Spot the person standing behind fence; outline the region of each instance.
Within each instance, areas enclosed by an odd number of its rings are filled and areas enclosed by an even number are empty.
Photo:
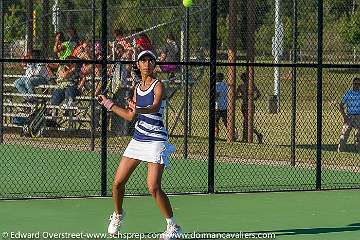
[[[171,205],[167,196],[161,188],[161,181],[164,168],[169,166],[169,156],[176,148],[168,142],[168,136],[163,121],[163,116],[166,102],[163,84],[158,80],[154,78],[154,70],[156,62],[156,57],[154,53],[150,51],[141,51],[137,57],[137,65],[141,72],[141,82],[137,84],[134,96],[129,102],[129,106],[126,110],[116,105],[109,99],[102,95],[98,97],[99,102],[109,110],[128,121],[134,119],[137,113],[137,120],[133,137],[125,151],[117,169],[112,189],[112,193],[114,204],[114,211],[110,218],[110,223],[108,227],[108,233],[112,235],[116,234],[124,218],[123,201],[125,190],[125,185],[132,173],[141,162],[146,162],[148,170],[147,175],[147,183],[149,191],[155,200],[162,214],[165,218],[167,223],[167,228],[160,239],[174,239],[177,235],[181,233],[181,228],[175,222]]]
[[[356,150],[360,152],[360,77],[353,78],[353,85],[352,90],[348,90],[343,96],[339,106],[340,112],[343,118],[343,126],[338,147],[338,152],[345,151],[347,142],[351,131],[353,128],[356,129],[355,144]]]
[[[159,61],[162,62],[177,62],[180,60],[179,49],[179,48],[176,42],[175,37],[173,33],[169,33],[166,37],[166,43],[165,47],[161,50]],[[156,69],[157,72],[173,72],[177,70],[178,66],[178,65],[171,64],[167,64],[165,65],[159,65]]]
[[[226,83],[224,81],[224,74],[222,73],[217,73],[216,78],[216,92],[215,113],[215,136],[218,137],[219,133],[219,124],[220,118],[221,118],[226,128],[227,126],[227,97],[228,87]]]
[[[18,91],[23,94],[34,94],[34,88],[39,85],[48,84],[49,74],[45,64],[43,63],[28,63],[26,64],[25,65],[25,75],[16,80],[14,83],[15,86]],[[24,59],[40,59],[41,55],[39,50],[33,50],[33,53],[29,52],[24,56]],[[28,101],[32,102],[36,99],[34,97],[26,96],[25,95],[25,100]]]
[[[248,82],[249,84],[248,78],[246,73],[242,73],[241,75],[241,79],[243,82],[238,87],[236,91],[236,93],[237,97],[242,99],[241,111],[243,116],[243,127],[242,142],[247,142],[248,140],[248,125],[249,127],[248,120]],[[263,143],[263,135],[258,131],[257,131],[254,126],[254,132],[257,137],[259,145]],[[254,85],[253,87],[254,91],[254,101],[255,101],[261,96],[260,92],[255,84]],[[255,113],[255,108],[254,111]]]

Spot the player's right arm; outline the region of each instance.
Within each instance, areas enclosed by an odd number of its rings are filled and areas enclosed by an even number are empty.
[[[136,114],[135,109],[132,108],[132,103],[131,105],[130,103],[128,108],[123,108],[115,104],[109,99],[108,99],[103,95],[98,95],[98,97],[97,98],[99,103],[104,106],[109,110],[110,110],[120,117],[128,121],[132,121],[135,118]]]

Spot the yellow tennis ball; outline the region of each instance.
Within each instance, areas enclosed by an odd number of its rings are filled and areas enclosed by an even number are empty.
[[[186,7],[190,7],[192,4],[192,0],[183,0],[183,5]]]

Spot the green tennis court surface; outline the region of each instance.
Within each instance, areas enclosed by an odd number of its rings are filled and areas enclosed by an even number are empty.
[[[359,208],[360,190],[344,190],[339,191],[260,193],[171,196],[176,218],[190,238],[196,234],[212,233],[216,234],[229,233],[244,237],[239,239],[246,239],[244,234],[276,234],[276,239],[360,240],[360,212]],[[99,153],[76,150],[46,149],[14,145],[7,145],[0,149],[0,166],[2,170],[0,190],[6,198],[36,196],[40,197],[100,195],[100,176],[101,162]],[[108,198],[85,199],[0,201],[0,234],[12,234],[47,233],[47,239],[65,239],[48,234],[64,233],[105,233],[112,208],[112,200]],[[234,161],[219,160],[215,164],[215,191],[227,191],[235,189],[241,191],[290,189],[314,189],[315,169],[309,165],[305,165],[293,167],[272,162]],[[172,167],[164,173],[163,188],[168,192],[205,192],[207,188],[207,162],[200,159],[179,159],[172,159]],[[164,231],[165,223],[151,197],[128,197],[125,201],[127,217],[121,233],[158,233]],[[333,187],[340,183],[347,187],[358,187],[359,172],[349,168],[323,170],[323,185]],[[134,173],[128,183],[127,193],[147,193],[146,182],[146,167],[143,163]],[[120,154],[109,154],[107,178],[109,194],[114,172],[118,164]],[[211,239],[203,237],[195,237],[191,239]],[[235,237],[226,239],[238,239]]]
[[[276,239],[317,240],[358,240],[360,236],[360,211],[359,207],[360,191],[344,191],[302,192],[261,193],[179,196],[170,196],[177,220],[187,233],[222,232],[235,233],[239,232],[254,233],[263,232],[276,234]],[[102,199],[80,199],[0,201],[0,232],[30,232],[77,233],[81,232],[100,233],[106,232],[109,216],[112,210],[112,201],[109,197]],[[151,197],[129,197],[124,200],[127,216],[122,232],[136,233],[160,232],[164,230],[165,223]]]
[[[0,149],[1,158],[0,165],[2,172],[0,176],[0,190],[5,198],[32,196],[48,197],[55,196],[71,196],[100,195],[101,177],[101,162],[99,153],[76,150],[65,150],[43,149],[14,145],[7,145]],[[242,191],[292,189],[310,190],[315,188],[315,167],[306,165],[294,167],[266,162],[236,162],[216,161],[215,166],[215,191]],[[200,159],[172,159],[171,168],[165,171],[163,182],[163,188],[168,192],[207,192],[208,163]],[[323,187],[337,188],[339,183],[341,187],[358,187],[359,172],[352,169],[328,169],[323,171]],[[146,179],[146,167],[143,163],[134,173],[128,183],[127,193],[147,194]],[[107,175],[108,189],[110,191],[114,173],[119,161],[119,154],[109,154]]]

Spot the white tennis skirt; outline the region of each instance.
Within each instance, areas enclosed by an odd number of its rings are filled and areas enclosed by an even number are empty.
[[[139,141],[132,139],[125,150],[123,156],[135,159],[146,162],[162,164],[166,167],[168,167],[170,163],[169,158],[170,154],[176,150],[175,146],[166,141],[153,141],[145,142]]]

